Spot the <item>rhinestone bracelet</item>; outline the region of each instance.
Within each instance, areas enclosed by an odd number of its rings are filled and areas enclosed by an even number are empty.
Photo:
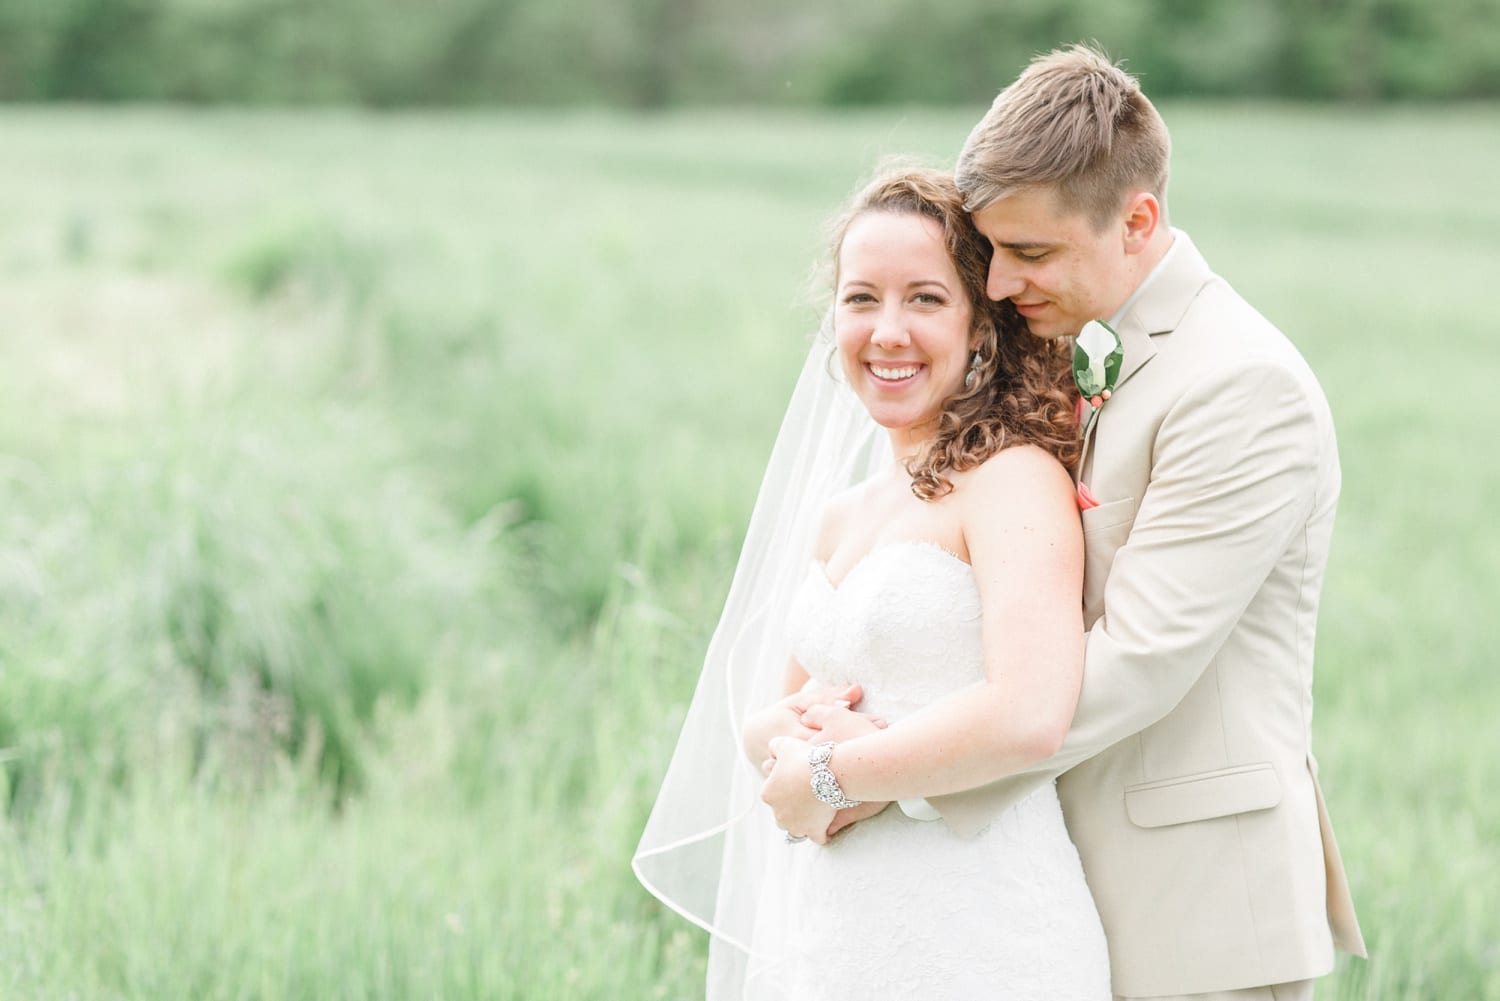
[[[834,741],[826,741],[812,746],[808,751],[808,761],[812,768],[810,783],[814,795],[819,801],[839,809],[847,809],[861,805],[861,801],[850,800],[845,797],[836,779],[828,765],[836,745]]]

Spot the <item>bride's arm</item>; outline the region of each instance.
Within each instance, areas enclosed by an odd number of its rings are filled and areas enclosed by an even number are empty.
[[[1081,606],[1083,546],[1071,477],[1054,459],[1033,446],[1005,449],[967,477],[955,496],[982,603],[986,680],[937,701],[890,728],[840,744],[829,765],[847,798],[856,800],[914,799],[975,788],[1053,754],[1068,731],[1080,690],[1084,649]],[[809,768],[797,745],[772,742],[772,750],[781,752],[763,796],[791,832],[817,835],[818,821],[833,811],[812,798],[808,788]]]
[[[778,736],[788,736],[803,740],[816,735],[816,730],[803,724],[802,717],[813,705],[823,701],[803,692],[809,678],[806,672],[792,657],[786,667],[782,699],[751,714],[744,722],[742,734],[742,747],[748,759],[758,767],[769,755],[769,741]],[[845,694],[828,692],[825,701],[832,705],[839,699],[847,699]],[[855,699],[848,699],[851,703],[859,697],[857,692]]]

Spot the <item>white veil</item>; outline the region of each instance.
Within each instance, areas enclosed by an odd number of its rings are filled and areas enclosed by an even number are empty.
[[[707,991],[710,1001],[739,1001],[771,988],[775,970],[786,954],[782,901],[777,897],[797,849],[788,845],[759,796],[763,776],[741,751],[742,724],[747,715],[779,698],[789,651],[784,631],[788,609],[808,570],[822,509],[831,496],[869,475],[887,455],[877,427],[848,385],[827,373],[828,338],[816,337],[789,404],[756,501],[735,575],[674,753],[632,864],[639,881],[664,903],[712,934]]]

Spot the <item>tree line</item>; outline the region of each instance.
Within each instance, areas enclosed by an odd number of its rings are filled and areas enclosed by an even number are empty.
[[[1500,3],[1495,0],[953,0],[922,6],[898,0],[838,0],[812,5],[793,0],[465,0],[0,0],[0,101],[157,101],[203,103],[332,103],[383,106],[580,103],[648,107],[706,103],[867,104],[894,102],[951,103],[985,101],[1035,53],[1078,40],[1096,40],[1140,76],[1154,96],[1197,95],[1356,101],[1500,97]]]

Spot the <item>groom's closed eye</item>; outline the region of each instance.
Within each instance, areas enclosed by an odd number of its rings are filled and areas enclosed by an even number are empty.
[[[997,252],[1004,250],[1016,259],[1026,263],[1037,263],[1050,256],[1054,248],[1050,245],[1037,243],[1005,243],[997,246]]]

